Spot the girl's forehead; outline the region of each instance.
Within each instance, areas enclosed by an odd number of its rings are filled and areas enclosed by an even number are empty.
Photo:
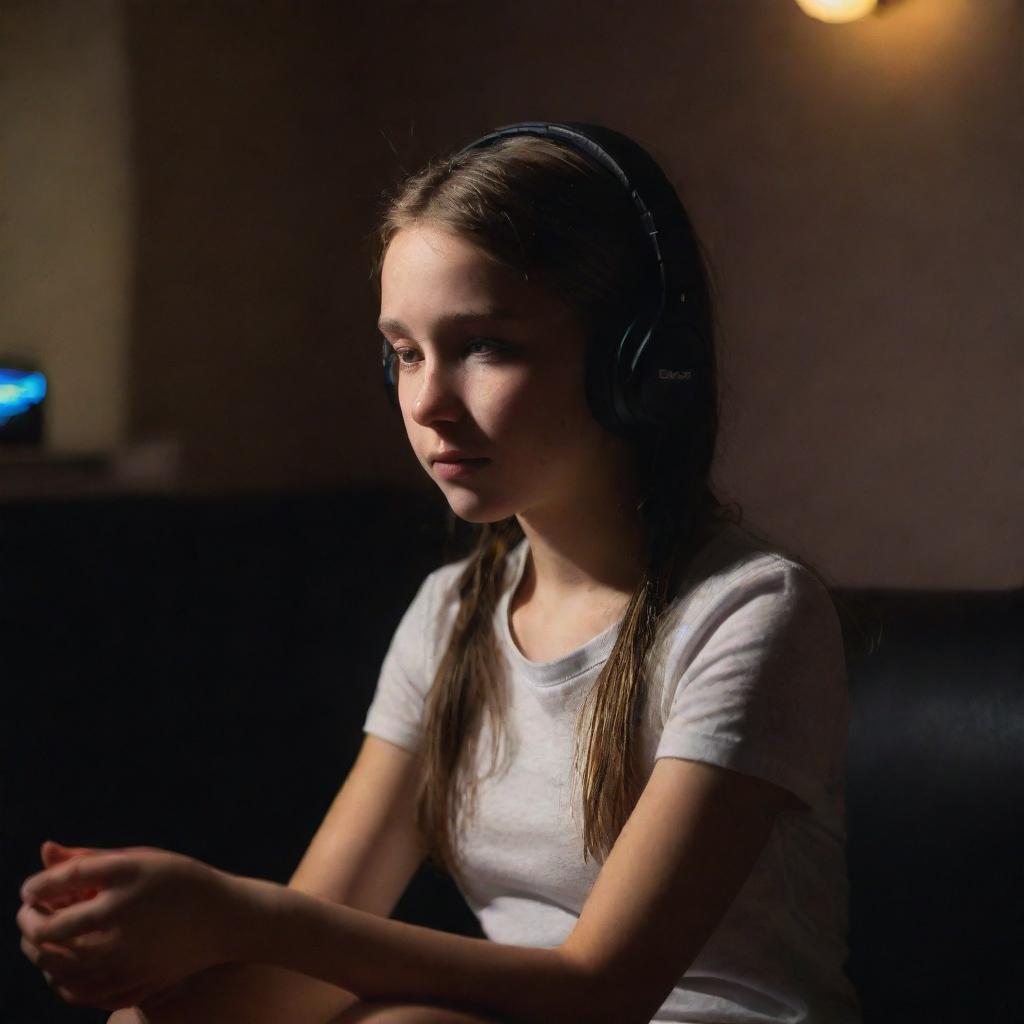
[[[491,260],[477,247],[462,237],[432,225],[417,225],[397,231],[386,250],[381,272],[382,286],[409,286],[420,284],[455,286],[461,284],[477,287],[491,287],[507,278],[514,278],[510,271]]]
[[[546,317],[565,309],[564,305],[543,289],[531,284],[515,271],[496,262],[471,242],[455,234],[432,225],[417,225],[398,231],[387,248],[381,270],[381,321],[410,323],[410,319],[432,319],[438,315],[479,314],[486,311],[501,311],[504,319]]]

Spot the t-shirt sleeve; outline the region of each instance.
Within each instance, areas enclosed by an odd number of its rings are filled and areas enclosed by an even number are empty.
[[[836,776],[842,753],[849,709],[842,638],[836,611],[826,589],[814,576],[789,561],[748,571],[726,587],[701,618],[674,638],[676,680],[655,757],[677,757],[710,763],[770,781],[790,791],[809,806],[817,803]]]
[[[425,702],[436,668],[436,645],[438,625],[438,607],[437,592],[442,572],[438,571],[427,577],[398,625],[383,661],[375,692],[364,722],[364,732],[375,735],[410,750],[418,749],[422,735]]]

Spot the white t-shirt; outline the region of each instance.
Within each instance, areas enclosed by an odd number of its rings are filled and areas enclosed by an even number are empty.
[[[848,701],[841,633],[831,598],[815,578],[786,557],[767,551],[744,530],[730,524],[702,549],[695,564],[701,582],[677,597],[668,616],[651,679],[642,747],[648,774],[659,757],[675,757],[710,763],[771,781],[797,795],[806,807],[781,814],[752,873],[708,942],[652,1019],[659,1022],[852,1024],[860,1020],[854,992],[844,973],[847,897],[844,846],[843,764],[848,720]],[[467,883],[462,894],[493,942],[554,948],[571,933],[601,865],[584,861],[580,814],[570,806],[574,716],[613,647],[619,623],[556,662],[532,663],[516,647],[509,628],[509,602],[526,566],[526,540],[509,554],[495,622],[496,639],[507,666],[509,758],[479,786],[476,813],[460,837],[460,863]],[[459,601],[454,587],[463,565],[460,561],[429,575],[395,633],[364,725],[365,731],[414,751],[420,743],[425,697],[447,642]],[[491,765],[491,735],[485,721],[479,757],[484,771]]]

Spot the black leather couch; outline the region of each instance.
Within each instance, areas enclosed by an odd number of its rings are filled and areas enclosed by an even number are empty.
[[[220,501],[148,499],[0,505],[0,646],[4,713],[0,718],[2,849],[0,904],[8,922],[0,940],[0,1020],[7,1024],[104,1021],[105,1013],[63,1006],[19,953],[15,916],[19,881],[38,868],[38,843],[45,837],[80,845],[154,845],[186,852],[232,871],[285,881],[356,755],[363,717],[390,634],[423,576],[441,561],[447,537],[435,498],[381,489]],[[854,710],[849,763],[850,971],[859,987],[867,1024],[1020,1021],[1024,970],[1024,728],[1022,591],[989,594],[838,593],[850,610],[850,652]],[[399,905],[397,917],[477,935],[474,921],[448,880],[424,868]]]

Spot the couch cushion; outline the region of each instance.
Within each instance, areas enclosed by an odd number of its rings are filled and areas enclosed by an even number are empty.
[[[1024,960],[1024,591],[1004,593],[919,594],[867,593],[840,595],[857,604],[866,628],[876,633],[875,651],[850,657],[853,707],[848,764],[848,850],[851,891],[851,971],[860,992],[868,1022],[1008,1021],[1024,1004],[1020,991]]]

